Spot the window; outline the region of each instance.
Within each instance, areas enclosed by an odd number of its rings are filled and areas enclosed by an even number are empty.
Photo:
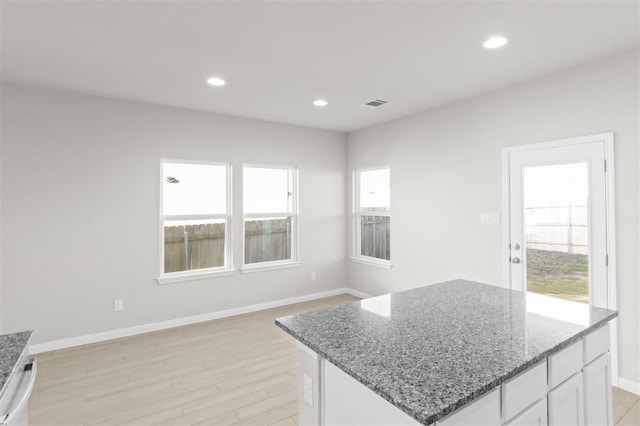
[[[230,231],[231,227],[230,190],[230,166],[225,164],[182,163],[165,161],[162,164],[162,186],[161,215],[162,255],[160,283],[164,283],[185,280],[185,277],[201,278],[203,274],[218,273],[231,270],[231,244]]]
[[[355,256],[354,260],[390,268],[390,168],[377,168],[376,169],[358,170],[354,173],[354,239]]]
[[[297,171],[291,167],[278,167],[244,166],[243,171],[244,248],[244,270],[250,265],[257,267],[267,267],[271,266],[296,263],[297,259]]]

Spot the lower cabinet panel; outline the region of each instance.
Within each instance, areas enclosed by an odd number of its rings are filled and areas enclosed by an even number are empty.
[[[585,402],[585,425],[590,426],[609,426],[613,425],[612,411],[612,397],[611,382],[610,359],[610,354],[606,353],[598,358],[583,369]]]
[[[548,422],[549,426],[584,426],[584,420],[583,378],[582,373],[578,373],[553,390],[548,395],[548,412],[549,418]]]
[[[391,404],[326,360],[323,360],[324,388],[324,426],[386,426],[390,425],[403,426],[415,426],[421,424]]]

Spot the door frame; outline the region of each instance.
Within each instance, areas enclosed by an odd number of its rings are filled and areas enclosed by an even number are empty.
[[[606,231],[606,249],[608,258],[607,277],[607,308],[613,310],[617,308],[616,273],[616,256],[615,249],[616,245],[615,222],[615,195],[614,132],[605,133],[569,138],[502,148],[502,192],[503,198],[502,215],[504,219],[502,232],[503,238],[502,250],[503,286],[511,289],[510,258],[510,230],[511,226],[510,213],[510,155],[513,153],[533,150],[563,147],[588,143],[600,142],[604,144],[605,167]],[[612,385],[618,386],[617,334],[617,318],[611,322]]]

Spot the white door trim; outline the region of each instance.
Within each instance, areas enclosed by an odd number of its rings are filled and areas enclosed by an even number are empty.
[[[614,132],[605,133],[551,141],[502,148],[502,184],[503,204],[502,208],[503,224],[503,242],[502,246],[503,286],[511,289],[509,264],[510,254],[510,232],[511,222],[509,213],[510,207],[510,173],[509,162],[511,153],[560,147],[596,142],[604,142],[606,169],[605,181],[606,203],[606,228],[607,232],[606,247],[608,259],[607,277],[608,281],[607,298],[607,308],[613,310],[617,308],[616,274],[615,207],[615,175],[614,152]],[[613,320],[611,324],[612,382],[614,386],[618,386],[617,331],[617,320]]]

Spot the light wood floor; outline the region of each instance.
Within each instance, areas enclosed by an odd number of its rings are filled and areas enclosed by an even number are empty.
[[[298,425],[298,362],[296,345],[292,338],[274,325],[274,319],[281,316],[355,300],[352,296],[344,295],[132,337],[37,355],[38,369],[36,384],[29,406],[31,425],[192,425],[196,424],[211,425],[247,424],[254,425]],[[618,425],[640,425],[639,396],[614,388],[614,418]]]

